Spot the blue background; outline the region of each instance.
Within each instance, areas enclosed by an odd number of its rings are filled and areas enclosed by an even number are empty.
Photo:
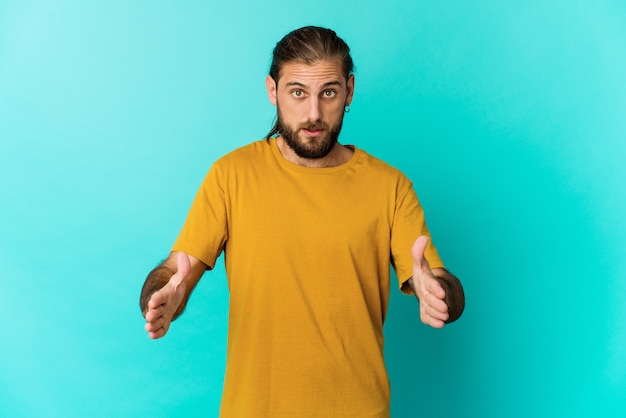
[[[626,4],[622,1],[338,1],[333,0],[264,2],[7,0],[0,3],[0,295],[0,415],[8,417],[189,417],[217,415],[224,368],[227,308],[226,281],[221,263],[201,281],[185,313],[162,341],[147,339],[138,306],[139,291],[147,272],[166,256],[206,170],[222,154],[264,136],[271,126],[275,110],[267,100],[264,84],[273,45],[290,30],[310,23],[333,28],[350,44],[357,67],[355,100],[343,126],[342,143],[353,143],[397,167],[413,179],[441,256],[466,285],[467,307],[462,320],[440,331],[421,325],[415,300],[394,291],[386,327],[386,356],[391,378],[393,417],[592,417],[626,416],[626,192],[624,188],[626,149]]]

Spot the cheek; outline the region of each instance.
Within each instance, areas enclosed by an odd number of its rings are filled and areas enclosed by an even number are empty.
[[[342,116],[344,112],[344,108],[343,103],[333,103],[332,105],[327,108],[326,112],[328,119],[335,121],[340,119]]]

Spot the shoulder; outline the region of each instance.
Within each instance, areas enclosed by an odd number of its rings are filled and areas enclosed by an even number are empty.
[[[271,153],[271,148],[269,142],[265,140],[259,140],[231,151],[214,161],[209,168],[204,179],[204,184],[223,184],[229,180],[241,176],[250,171],[254,171],[261,161],[267,161],[268,157]]]
[[[271,143],[266,140],[259,140],[229,152],[218,159],[210,166],[209,173],[220,173],[227,176],[241,174],[250,171],[262,170],[272,159],[272,154]]]
[[[271,154],[271,143],[267,140],[259,140],[236,149],[226,154],[217,160],[214,164],[214,166],[238,164],[254,161],[257,162],[261,159]]]
[[[357,163],[364,172],[382,179],[386,179],[395,182],[410,182],[410,181],[405,174],[394,166],[376,157],[362,149],[355,147],[355,158],[357,159]]]
[[[413,187],[413,183],[401,170],[377,157],[361,149],[355,148],[355,157],[359,159],[356,165],[359,179],[367,185],[371,192],[378,195],[389,194],[393,196],[393,200],[397,200],[410,194],[415,194]]]

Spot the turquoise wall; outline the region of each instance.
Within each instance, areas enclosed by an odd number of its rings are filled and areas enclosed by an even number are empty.
[[[167,254],[209,164],[227,151],[261,137],[270,129],[274,112],[265,95],[264,80],[273,44],[290,30],[308,23],[332,27],[351,45],[357,67],[356,94],[342,137],[400,168],[414,180],[436,242],[450,269],[464,281],[468,305],[462,320],[441,331],[421,325],[415,300],[393,291],[386,331],[394,417],[623,417],[626,413],[626,187],[626,3],[620,0],[570,1],[287,1],[259,2],[143,1],[0,1],[0,253],[2,285],[0,292],[0,415],[4,417],[183,417],[217,416],[224,366],[227,306],[227,291],[222,264],[202,280],[186,312],[163,341],[148,340],[138,306],[139,291],[147,272]]]

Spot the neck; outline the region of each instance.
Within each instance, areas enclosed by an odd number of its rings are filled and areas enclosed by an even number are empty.
[[[346,163],[352,156],[354,152],[352,149],[337,143],[336,143],[331,151],[325,156],[321,158],[310,159],[301,157],[294,152],[285,142],[281,136],[276,138],[277,146],[283,157],[290,162],[302,166],[312,168],[322,168],[335,167]]]

